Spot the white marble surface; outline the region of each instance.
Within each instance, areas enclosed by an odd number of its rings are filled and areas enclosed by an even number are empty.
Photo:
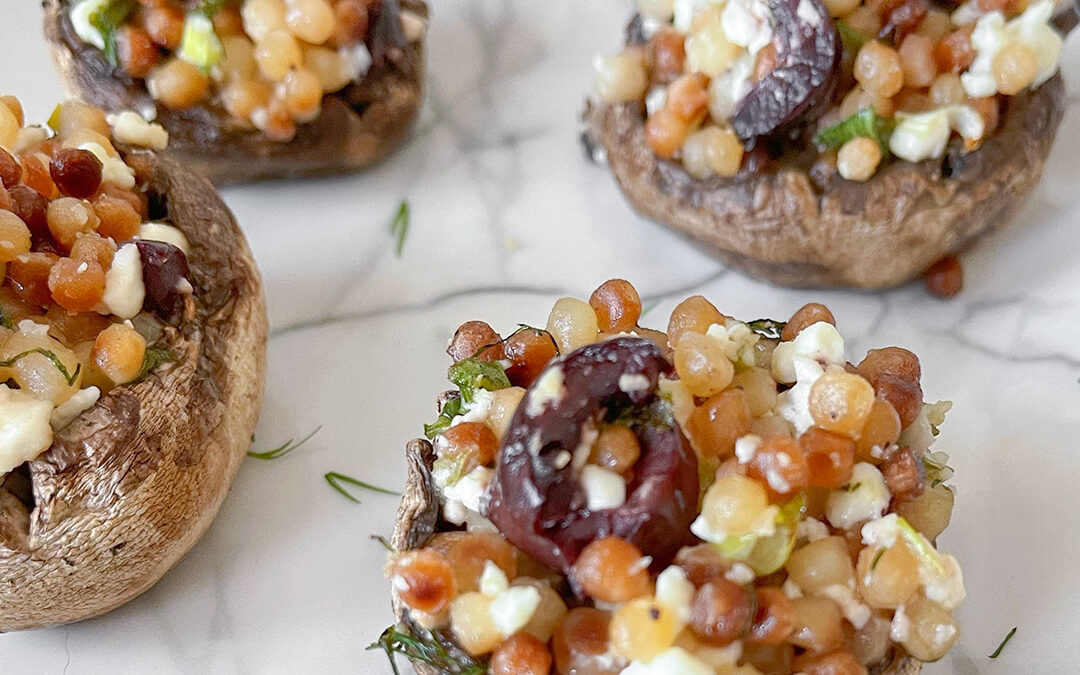
[[[991,236],[964,257],[968,280],[962,296],[946,303],[931,298],[917,285],[881,294],[781,290],[727,271],[691,244],[632,214],[606,172],[586,162],[577,137],[577,115],[590,84],[590,57],[617,45],[627,8],[625,1],[519,3],[461,0],[436,3],[430,42],[431,87],[423,118],[411,143],[389,161],[362,176],[236,188],[224,193],[249,235],[266,280],[273,329],[266,402],[255,445],[261,449],[324,427],[304,449],[273,463],[248,460],[211,531],[153,590],[110,615],[69,627],[0,636],[0,671],[29,675],[86,675],[98,673],[390,673],[383,656],[363,649],[392,620],[381,570],[384,552],[368,535],[390,533],[397,499],[368,493],[357,506],[328,488],[322,474],[336,470],[397,489],[404,480],[401,446],[429,420],[447,362],[441,350],[458,322],[481,317],[503,331],[522,321],[539,324],[559,294],[585,295],[612,275],[630,278],[656,307],[647,318],[661,327],[678,299],[702,292],[730,315],[783,317],[811,298],[830,304],[856,356],[871,346],[902,344],[922,356],[926,396],[957,401],[938,446],[953,454],[959,503],[944,543],[965,565],[969,598],[960,613],[964,636],[951,656],[927,673],[1075,672],[1080,658],[1080,489],[1080,264],[1080,108],[1080,39],[1065,49],[1071,103],[1043,182],[1012,228]],[[6,0],[0,18],[0,91],[23,96],[33,117],[43,120],[60,94],[39,31],[39,2]],[[395,257],[387,225],[402,197],[412,204],[412,225],[402,258]],[[1002,657],[992,662],[987,656],[1014,624],[1020,628]]]

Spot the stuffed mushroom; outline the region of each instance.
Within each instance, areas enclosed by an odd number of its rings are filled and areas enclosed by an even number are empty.
[[[192,547],[212,521],[249,446],[261,403],[267,326],[261,281],[251,253],[229,210],[206,179],[145,148],[165,145],[168,133],[131,112],[111,117],[85,104],[63,103],[52,117],[54,127],[24,126],[17,98],[0,98],[0,495],[0,632],[67,623],[102,614],[147,590]]]
[[[57,65],[71,94],[109,111],[135,109],[162,124],[172,136],[168,153],[218,184],[277,177],[318,175],[360,169],[382,158],[403,142],[418,112],[422,94],[427,8],[420,0],[169,0],[150,3],[133,0],[46,0],[44,29]]]
[[[1051,0],[1028,3],[970,0],[959,6],[916,0],[640,0],[623,52],[597,60],[597,100],[586,109],[586,141],[602,153],[634,209],[698,240],[734,266],[782,285],[876,288],[894,286],[919,276],[938,260],[957,253],[990,228],[1004,224],[1036,186],[1063,113],[1064,90],[1058,67],[1064,28]],[[957,280],[931,284],[955,293]]]
[[[630,283],[614,279],[599,287],[588,303],[567,297],[555,304],[545,329],[522,327],[504,339],[483,321],[464,323],[450,343],[452,390],[441,396],[439,417],[406,450],[410,470],[387,566],[397,623],[376,644],[412,660],[418,673],[650,675],[871,674],[912,675],[947,653],[960,635],[953,613],[965,596],[960,566],[933,543],[950,521],[953,500],[946,455],[931,449],[950,403],[923,403],[919,359],[898,346],[870,351],[856,366],[849,362],[832,314],[820,304],[806,305],[785,322],[733,320],[699,295],[677,305],[664,332],[640,327],[641,302]]]

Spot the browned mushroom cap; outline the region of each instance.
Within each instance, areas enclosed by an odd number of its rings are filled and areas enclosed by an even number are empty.
[[[113,609],[147,590],[194,545],[212,521],[249,446],[263,394],[267,321],[261,280],[249,248],[231,213],[206,179],[165,158],[139,151],[125,157],[140,177],[147,177],[152,199],[166,207],[171,223],[183,231],[191,244],[189,280],[196,290],[177,326],[165,328],[161,341],[179,360],[135,385],[116,388],[55,436],[53,446],[29,465],[32,495],[16,487],[18,479],[0,485],[0,632],[52,625],[86,619]]]
[[[397,515],[392,541],[393,549],[400,552],[422,547],[427,540],[445,524],[440,521],[438,496],[431,472],[435,457],[431,443],[422,439],[416,439],[407,444],[405,452],[408,465],[407,481]],[[889,662],[872,670],[870,675],[919,675],[922,663],[899,651]],[[417,629],[398,593],[392,589],[392,604],[396,620],[413,630]],[[413,663],[413,668],[418,675],[442,675],[440,671],[424,663]],[[451,649],[457,649],[452,645],[446,645]]]
[[[676,163],[658,159],[645,143],[642,106],[635,104],[589,104],[585,114],[587,140],[604,148],[609,165],[629,202],[638,212],[704,243],[727,263],[778,284],[794,286],[848,286],[864,288],[890,287],[913,279],[944,255],[961,250],[984,232],[1006,223],[1036,186],[1063,113],[1064,87],[1060,74],[1037,89],[1010,99],[1002,112],[1002,126],[976,151],[966,154],[950,151],[943,160],[889,163],[865,184],[836,178],[818,190],[805,169],[784,165],[760,173],[696,181]]]
[[[324,98],[322,112],[315,121],[300,126],[295,138],[286,144],[267,139],[260,131],[238,125],[222,108],[214,106],[175,111],[154,104],[142,82],[116,74],[98,49],[81,41],[75,33],[67,10],[72,0],[45,0],[45,36],[69,94],[108,111],[156,109],[157,121],[170,132],[169,155],[219,185],[269,178],[325,175],[361,169],[382,159],[404,141],[419,109],[425,72],[423,41],[389,49],[384,58],[377,59],[363,80]],[[404,0],[400,6],[426,18],[428,6],[420,0]]]

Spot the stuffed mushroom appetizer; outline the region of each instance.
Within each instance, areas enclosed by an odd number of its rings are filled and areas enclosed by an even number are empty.
[[[440,415],[407,450],[410,471],[387,568],[398,623],[377,644],[413,659],[417,673],[701,675],[918,673],[921,663],[940,659],[959,638],[953,613],[965,596],[960,567],[933,543],[949,522],[953,500],[945,454],[929,449],[950,403],[923,403],[919,358],[898,346],[870,351],[856,366],[848,360],[832,315],[823,305],[806,305],[785,324],[766,321],[740,322],[697,295],[675,307],[665,333],[640,327],[641,302],[630,283],[614,279],[599,287],[588,303],[567,297],[555,304],[545,330],[524,327],[502,339],[484,322],[464,323],[450,343],[452,390],[440,397]]]
[[[603,154],[633,208],[706,244],[728,263],[782,285],[885,288],[916,278],[938,260],[960,251],[982,232],[1005,223],[1036,185],[1063,113],[1064,90],[1057,67],[1066,23],[1058,20],[1053,1],[970,0],[959,6],[918,0],[640,0],[623,52],[597,60],[597,101],[588,105],[586,139]],[[958,290],[954,282],[939,284],[944,294]]]
[[[163,125],[172,137],[168,153],[218,184],[277,177],[317,175],[360,169],[380,159],[403,142],[421,104],[427,8],[420,0],[46,0],[45,33],[70,93],[107,110],[134,109]]]
[[[60,624],[100,615],[149,589],[199,538],[214,518],[249,444],[261,404],[267,326],[261,282],[250,251],[234,219],[208,181],[145,147],[161,148],[168,140],[165,130],[130,112],[108,117],[100,110],[80,103],[59,105],[48,127],[24,125],[18,99],[0,97],[0,494],[0,632]]]

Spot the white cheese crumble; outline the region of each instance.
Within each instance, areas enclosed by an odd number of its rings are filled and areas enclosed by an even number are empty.
[[[758,334],[754,332],[745,323],[734,321],[728,326],[713,323],[706,331],[706,335],[722,348],[728,360],[736,364],[741,362],[752,367],[755,360],[754,347],[760,338]]]
[[[598,511],[617,508],[623,505],[626,499],[626,483],[622,476],[615,472],[606,468],[590,464],[581,469],[580,481],[586,496],[587,508],[591,511]]]
[[[800,0],[797,10],[797,15],[806,23],[814,27],[820,26],[822,19],[821,15],[817,9],[810,0]]]
[[[813,517],[807,517],[797,523],[796,532],[797,539],[804,540],[811,542],[825,538],[829,536],[829,531],[827,526],[819,520]]]
[[[760,436],[752,434],[747,434],[737,439],[735,443],[735,455],[739,464],[747,464],[752,460],[763,440]]]
[[[871,464],[863,462],[854,466],[851,480],[848,486],[830,492],[826,505],[826,516],[830,524],[839,529],[850,529],[861,523],[879,518],[887,510],[891,497],[883,476],[879,470]]]
[[[789,578],[784,583],[782,586],[782,590],[789,599],[795,599],[804,597],[802,589],[793,580]]]
[[[556,365],[547,369],[533,386],[528,395],[526,414],[530,417],[538,417],[549,407],[558,403],[565,395],[564,374],[561,365]]]
[[[139,114],[133,111],[124,111],[118,114],[109,114],[106,119],[111,128],[113,137],[120,143],[157,150],[164,150],[168,146],[169,134],[160,124],[149,122]]]
[[[702,661],[680,647],[671,647],[658,655],[648,662],[634,661],[621,671],[621,675],[715,675],[715,671],[712,666]]]
[[[751,78],[756,64],[756,57],[745,51],[734,61],[728,70],[711,79],[708,89],[710,114],[715,119],[730,119],[734,114],[737,106],[742,101],[752,88]]]
[[[618,385],[619,389],[623,392],[629,394],[642,391],[649,391],[651,384],[649,379],[646,375],[638,373],[635,374],[625,373],[619,376]]]
[[[364,42],[360,42],[352,46],[339,48],[338,53],[344,60],[348,68],[348,72],[351,80],[357,80],[366,74],[372,63],[372,57]]]
[[[897,113],[896,119],[898,123],[890,137],[889,145],[893,153],[906,161],[916,162],[943,157],[952,131],[957,131],[965,140],[974,142],[981,139],[985,133],[985,120],[976,110],[966,105],[949,105],[930,111],[916,114]]]
[[[683,569],[677,566],[670,566],[658,575],[656,582],[656,601],[671,611],[676,618],[684,625],[690,621],[696,589]]]
[[[187,238],[182,231],[171,225],[160,222],[153,221],[144,223],[140,226],[137,238],[150,241],[156,241],[171,244],[183,252],[186,256],[190,256],[190,245]]]
[[[879,545],[883,547],[890,547],[896,542],[900,535],[899,528],[899,518],[897,514],[891,513],[865,523],[861,529],[862,542],[868,546]]]
[[[721,26],[726,37],[731,43],[746,48],[750,55],[755,55],[772,41],[773,35],[770,12],[766,3],[761,0],[727,0],[721,15]]]
[[[822,589],[821,593],[839,605],[845,618],[857,629],[863,628],[871,617],[872,613],[870,608],[856,599],[853,588],[842,584],[833,584]]]
[[[32,460],[51,446],[53,432],[50,421],[54,405],[49,401],[41,400],[29,393],[0,384],[0,475],[7,473],[27,461]]]
[[[972,45],[976,51],[976,56],[967,72],[961,74],[961,81],[966,93],[973,98],[987,97],[999,93],[993,67],[993,61],[998,52],[1010,45],[1018,43],[1027,46],[1035,54],[1038,68],[1032,87],[1037,87],[1052,77],[1057,70],[1063,42],[1061,37],[1050,23],[1055,12],[1054,3],[1049,0],[1042,0],[1027,8],[1022,14],[1007,22],[1001,11],[993,11],[979,17],[971,37]]]
[[[939,560],[945,568],[946,574],[942,576],[924,566],[920,566],[920,575],[924,583],[925,596],[947,610],[954,610],[960,605],[966,596],[961,568],[953,556],[946,554],[939,554]]]
[[[134,170],[125,163],[121,158],[110,156],[105,148],[95,142],[86,142],[79,145],[78,149],[85,150],[94,155],[102,164],[102,182],[116,185],[122,188],[131,188],[135,186]]]
[[[102,51],[105,47],[105,39],[101,32],[91,24],[90,19],[92,15],[110,4],[110,0],[80,0],[71,7],[70,16],[72,26],[77,36],[84,42],[92,45]]]
[[[453,484],[441,486],[445,502],[443,511],[445,519],[459,526],[465,522],[468,512],[479,513],[481,500],[488,487],[494,471],[486,467],[477,467]]]
[[[890,625],[890,636],[893,641],[901,643],[909,639],[911,627],[910,621],[906,614],[904,605],[900,605],[895,611],[893,618]]]
[[[745,564],[740,562],[735,562],[729,570],[724,575],[726,579],[740,585],[746,585],[751,583],[756,579],[756,575],[752,568]]]
[[[473,401],[465,404],[466,409],[465,412],[455,417],[451,422],[451,427],[466,422],[486,422],[490,415],[494,400],[494,392],[481,388],[476,388],[473,392]]]
[[[129,319],[135,316],[141,311],[145,298],[145,288],[143,280],[141,256],[136,245],[128,243],[120,247],[114,256],[112,264],[106,274],[106,285],[103,298],[103,303],[110,313],[124,319]]]
[[[492,622],[504,638],[511,636],[526,626],[532,618],[541,602],[540,591],[531,585],[510,586],[505,573],[491,561],[487,560],[479,584],[480,592],[492,599],[489,609]]]
[[[62,403],[52,411],[50,423],[54,431],[58,431],[69,424],[82,413],[94,405],[100,397],[100,391],[95,385],[80,390],[74,394],[66,401]]]
[[[646,95],[645,102],[647,113],[650,115],[665,107],[667,100],[667,88],[663,86],[654,86]]]
[[[41,125],[33,125],[24,127],[19,130],[13,149],[16,153],[20,153],[42,143],[51,137],[50,131]]]

